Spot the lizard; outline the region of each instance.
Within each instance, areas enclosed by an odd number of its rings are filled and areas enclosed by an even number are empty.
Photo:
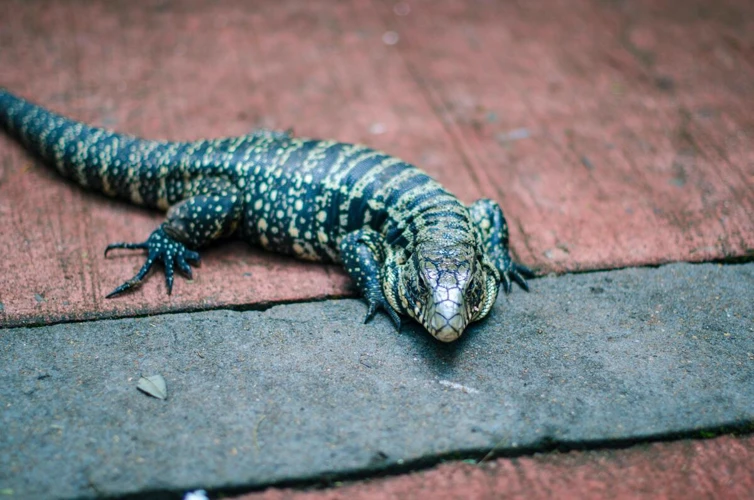
[[[527,278],[536,276],[529,268],[513,261],[509,249],[509,230],[501,206],[491,199],[481,199],[466,205],[424,171],[395,157],[363,145],[298,137],[289,132],[261,129],[243,136],[180,142],[144,139],[92,126],[56,114],[0,87],[0,122],[5,130],[36,156],[79,185],[139,205],[167,212],[165,220],[142,242],[120,242],[107,245],[104,258],[114,249],[138,249],[146,252],[146,260],[138,272],[106,296],[111,298],[140,286],[156,262],[162,263],[168,295],[172,292],[175,269],[191,279],[192,267],[200,262],[198,249],[217,239],[234,236],[270,251],[290,254],[301,259],[342,264],[367,305],[365,323],[382,309],[400,329],[402,318],[409,317],[421,324],[433,337],[445,343],[458,339],[469,324],[489,315],[501,287],[509,294],[513,281],[528,292]]]

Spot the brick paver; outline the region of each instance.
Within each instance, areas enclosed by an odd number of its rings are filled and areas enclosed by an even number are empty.
[[[754,437],[741,438],[725,437],[709,440],[651,444],[622,450],[557,453],[510,459],[500,459],[479,465],[447,463],[428,471],[383,479],[367,481],[322,491],[302,492],[272,489],[261,493],[239,496],[235,500],[350,500],[431,499],[435,500],[550,499],[612,499],[616,500],[639,499],[749,499],[754,497]]]
[[[674,2],[458,2],[448,0],[374,3],[369,0],[249,3],[193,1],[176,3],[142,2],[137,10],[124,1],[41,2],[9,1],[0,3],[0,84],[55,110],[81,120],[152,138],[186,139],[242,134],[257,126],[294,127],[297,134],[368,143],[422,166],[468,201],[485,194],[502,202],[512,224],[514,250],[520,260],[545,272],[751,256],[754,245],[752,180],[754,121],[754,4],[742,0]],[[209,249],[193,284],[178,280],[173,297],[166,297],[162,280],[155,276],[136,293],[107,302],[102,297],[142,264],[138,256],[101,256],[107,242],[144,239],[162,216],[83,192],[58,178],[0,135],[0,325],[36,322],[311,299],[348,293],[346,276],[334,267],[300,264],[237,244]]]

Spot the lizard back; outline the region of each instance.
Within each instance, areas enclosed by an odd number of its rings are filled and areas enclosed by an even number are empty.
[[[0,89],[0,122],[29,149],[64,175],[84,187],[140,205],[165,210],[193,196],[210,192],[209,186],[232,186],[243,199],[243,216],[237,228],[242,239],[270,250],[291,254],[307,260],[339,261],[339,245],[346,233],[368,226],[385,235],[388,244],[409,249],[427,228],[443,227],[444,238],[472,244],[471,224],[466,207],[427,174],[399,159],[362,145],[293,137],[286,133],[263,130],[244,136],[186,142],[147,140],[88,125],[66,118]]]

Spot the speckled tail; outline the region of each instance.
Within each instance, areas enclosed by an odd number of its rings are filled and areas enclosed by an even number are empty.
[[[70,165],[64,165],[57,161],[58,157],[62,160],[73,159],[71,154],[84,137],[91,136],[95,129],[63,117],[0,88],[0,121],[4,129],[12,136],[18,140],[30,151],[44,160],[53,164],[67,176],[71,176]]]
[[[30,151],[57,169],[60,173],[85,187],[112,196],[123,198],[140,205],[158,206],[158,193],[143,189],[158,175],[157,168],[145,153],[154,154],[168,147],[168,143],[144,140],[83,124],[56,114],[0,88],[0,123],[7,132],[18,140]]]

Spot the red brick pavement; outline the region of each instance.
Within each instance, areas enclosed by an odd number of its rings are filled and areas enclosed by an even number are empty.
[[[514,459],[499,459],[479,466],[460,463],[448,463],[427,471],[389,478],[362,482],[323,491],[302,492],[270,489],[264,492],[237,497],[236,500],[418,500],[423,499],[444,500],[541,499],[580,500],[609,498],[615,500],[640,499],[754,499],[754,438],[722,437],[710,440],[661,443],[613,451],[572,452],[564,454],[550,454]]]
[[[600,2],[586,0],[525,2],[427,0],[406,2],[346,1],[213,2],[196,0],[177,3],[88,1],[50,2],[11,0],[0,3],[0,84],[74,118],[151,138],[188,139],[242,134],[257,126],[294,127],[297,134],[369,143],[424,167],[465,200],[488,195],[502,202],[511,222],[514,250],[520,260],[545,273],[753,255],[754,249],[754,148],[754,4],[745,0]],[[173,297],[167,297],[161,277],[152,277],[139,292],[107,302],[103,296],[141,266],[141,257],[119,255],[106,260],[101,254],[107,242],[144,239],[162,216],[83,192],[58,178],[1,135],[0,142],[0,323],[7,324],[306,299],[346,293],[347,278],[337,268],[297,263],[236,244],[209,249],[193,284],[178,280]]]

